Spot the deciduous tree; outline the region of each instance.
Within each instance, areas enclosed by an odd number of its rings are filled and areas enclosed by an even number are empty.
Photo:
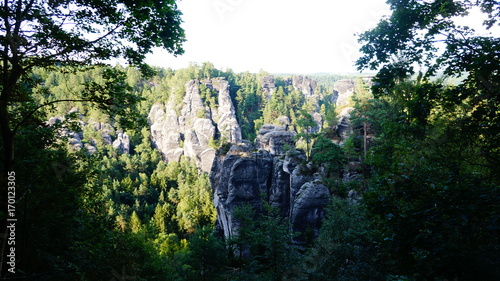
[[[2,208],[2,223],[1,232],[6,234],[6,190],[5,175],[14,169],[15,135],[19,132],[20,128],[28,123],[40,123],[35,113],[62,100],[53,98],[43,103],[37,103],[32,97],[34,89],[39,82],[29,75],[34,66],[48,68],[61,67],[67,71],[76,71],[108,61],[114,58],[124,58],[132,65],[138,66],[146,74],[151,74],[151,69],[143,62],[147,53],[151,52],[153,47],[161,47],[174,54],[182,54],[182,44],[184,38],[179,11],[174,0],[164,1],[102,1],[98,0],[76,1],[5,0],[0,7],[0,52],[1,56],[0,75],[0,134],[2,139],[3,159],[2,187],[0,201]],[[133,112],[134,105],[138,99],[129,93],[123,75],[115,70],[106,69],[102,74],[105,81],[84,83],[85,90],[67,99],[93,103],[113,114],[125,114]],[[0,243],[0,253],[4,252],[5,242],[2,236]],[[5,263],[0,259],[0,265]]]

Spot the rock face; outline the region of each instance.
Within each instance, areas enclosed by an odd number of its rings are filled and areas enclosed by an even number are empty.
[[[336,105],[338,109],[342,108],[341,112],[337,115],[339,122],[336,127],[336,132],[339,137],[338,144],[342,145],[347,138],[353,131],[353,129],[350,120],[352,110],[353,112],[352,101],[352,97],[355,93],[357,83],[364,83],[367,87],[373,86],[372,77],[365,77],[359,80],[346,79],[337,81],[333,86],[334,94],[332,100]]]
[[[288,84],[292,85],[295,90],[299,90],[303,93],[305,97],[311,97],[315,94],[315,90],[317,86],[317,81],[306,76],[293,76],[292,78],[287,80],[287,84]]]
[[[354,80],[348,79],[343,79],[345,80],[340,80],[335,83],[333,87],[334,91],[334,98],[333,102],[337,103],[336,104],[336,107],[339,108],[348,105],[350,102],[351,97],[354,95],[355,87],[355,85]]]
[[[257,138],[257,147],[268,151],[274,155],[278,155],[283,154],[286,146],[290,148],[294,147],[294,142],[293,138],[295,134],[287,130],[287,126],[277,126],[270,124],[265,124],[260,128]]]
[[[319,235],[319,230],[321,226],[321,222],[325,215],[325,206],[329,203],[331,195],[329,189],[319,181],[315,180],[316,181],[304,183],[296,194],[295,199],[290,212],[290,219],[293,223],[293,231],[300,233],[299,239],[306,239],[307,233],[311,231],[315,238]]]
[[[185,84],[186,92],[181,106],[176,106],[175,97],[170,97],[166,104],[157,104],[152,107],[148,117],[148,121],[151,127],[152,141],[167,161],[178,161],[182,155],[194,159],[199,167],[206,172],[210,172],[216,151],[209,143],[217,139],[226,142],[239,144],[242,140],[240,127],[236,119],[235,110],[229,95],[229,83],[220,77],[215,79],[193,80]],[[199,89],[202,83],[207,89],[216,93],[216,105],[209,106],[207,102],[203,100]]]
[[[125,133],[121,132],[117,134],[117,138],[116,139],[112,144],[113,147],[117,148],[123,153],[124,153],[128,154],[130,151],[130,137]]]
[[[130,138],[126,133],[120,132],[115,135],[115,130],[111,124],[102,122],[90,121],[87,123],[79,119],[78,124],[83,130],[84,126],[87,133],[93,131],[100,135],[99,140],[103,142],[104,145],[111,145],[116,148],[118,148],[123,153],[130,154]],[[91,138],[85,142],[83,136],[83,131],[77,132],[72,131],[63,125],[59,130],[62,136],[67,137],[69,146],[75,150],[79,150],[85,148],[89,154],[94,154],[99,150],[96,148],[98,140]],[[62,116],[56,116],[51,118],[45,123],[50,126],[60,125],[66,121],[66,117]],[[69,113],[77,111],[77,109],[71,109]]]
[[[220,155],[215,159],[210,178],[214,194],[214,203],[217,210],[217,226],[225,237],[230,237],[238,233],[239,222],[233,215],[236,208],[244,204],[249,204],[257,211],[262,210],[264,201],[280,210],[281,215],[289,220],[292,231],[305,233],[310,229],[317,236],[324,213],[324,209],[330,198],[330,190],[318,181],[319,176],[307,172],[307,168],[299,165],[305,156],[293,150],[293,133],[280,126],[264,125],[259,133],[255,147],[248,144],[233,145],[226,155]],[[296,238],[294,242],[300,244],[305,242],[305,235]],[[287,143],[295,153],[286,152],[282,149]]]
[[[275,85],[275,81],[274,76],[270,75],[269,75],[261,78],[260,82],[261,86],[261,90],[265,95],[268,100],[271,98],[274,92],[276,87]]]
[[[294,89],[302,92],[307,99],[315,95],[315,90],[317,86],[317,82],[313,79],[306,76],[292,76],[291,78],[287,78],[284,80],[285,84],[289,86],[293,86]],[[261,86],[261,90],[265,95],[267,99],[270,99],[275,91],[276,88],[274,76],[270,75],[261,78],[260,82]]]

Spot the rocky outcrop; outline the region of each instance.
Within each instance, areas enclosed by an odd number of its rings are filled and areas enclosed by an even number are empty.
[[[182,155],[192,158],[203,171],[210,172],[216,150],[211,143],[215,140],[232,143],[240,143],[242,140],[240,127],[236,119],[235,110],[229,95],[229,83],[221,78],[201,80],[191,80],[185,86],[186,92],[180,107],[176,104],[174,95],[164,104],[156,104],[151,108],[148,119],[151,128],[152,142],[161,153],[167,161],[178,161]],[[216,93],[216,105],[210,104],[202,98],[200,91],[201,83],[207,89]]]
[[[299,91],[303,93],[306,98],[309,98],[315,95],[315,91],[317,86],[317,81],[309,77],[305,76],[293,76],[284,79],[285,85],[290,86]],[[269,75],[261,78],[260,82],[261,86],[261,91],[263,92],[267,99],[270,99],[275,91],[276,87],[275,80],[274,76]]]
[[[325,206],[329,203],[331,196],[329,189],[318,180],[307,182],[303,184],[295,195],[295,199],[290,212],[290,219],[293,223],[293,231],[300,233],[296,240],[306,240],[308,235],[313,234],[314,237],[318,237],[321,226],[322,219],[325,215]]]
[[[214,193],[214,203],[217,210],[217,226],[225,237],[231,237],[237,234],[240,223],[234,216],[235,209],[244,204],[250,204],[257,212],[263,209],[263,201],[280,210],[281,215],[290,221],[291,231],[304,233],[310,229],[317,235],[324,213],[324,209],[330,197],[330,191],[318,181],[319,175],[312,174],[309,169],[300,165],[305,156],[296,151],[293,146],[293,134],[280,126],[264,125],[259,133],[255,147],[249,144],[241,144],[233,145],[226,155],[220,155],[215,159],[210,176],[211,183]],[[305,241],[304,235],[298,237],[294,242],[300,244]],[[291,147],[286,153],[283,148],[286,143]]]
[[[350,121],[351,113],[354,110],[352,98],[355,95],[356,87],[362,86],[358,83],[363,83],[365,87],[371,87],[373,84],[372,77],[366,77],[354,80],[350,79],[346,79],[337,81],[334,85],[334,94],[332,98],[332,102],[336,103],[336,108],[342,110],[338,113],[337,117],[339,121],[335,129],[337,134],[340,138],[336,140],[338,144],[342,145],[348,136],[352,134],[353,130],[352,125]],[[367,131],[368,135],[371,133]],[[370,138],[373,136],[369,136]]]
[[[350,79],[343,79],[345,80],[340,80],[335,83],[333,87],[334,91],[333,100],[331,101],[335,103],[337,108],[343,107],[351,104],[351,98],[354,94],[355,88],[355,84],[354,80]]]
[[[234,216],[235,208],[247,203],[259,211],[261,207],[261,194],[268,194],[268,186],[273,164],[272,156],[267,152],[263,151],[255,152],[251,152],[251,147],[242,147],[239,145],[238,149],[232,148],[225,156],[221,156],[214,164],[211,175],[211,183],[214,190],[214,202],[217,212],[217,218],[218,226],[223,232],[226,237],[231,237],[237,233],[239,222]]]
[[[274,92],[276,87],[275,82],[274,76],[270,75],[268,75],[263,77],[262,77],[260,81],[261,86],[261,90],[264,94],[267,100],[268,99],[269,100],[272,96]]]
[[[115,141],[113,141],[112,145],[114,148],[118,148],[122,153],[126,153],[126,154],[130,153],[130,137],[125,133],[121,132],[117,134],[117,137]]]
[[[317,87],[317,81],[313,79],[306,76],[293,76],[293,77],[286,80],[287,84],[292,85],[295,90],[299,90],[303,93],[305,97],[310,97],[314,96],[316,87]]]
[[[277,126],[270,124],[266,124],[261,127],[258,133],[257,140],[256,144],[257,148],[261,148],[269,152],[274,155],[279,155],[284,153],[286,148],[291,149],[294,145],[294,141],[293,139],[295,135],[294,133],[288,130],[288,126]]]
[[[50,126],[58,126],[59,134],[67,139],[69,146],[74,150],[86,149],[89,154],[93,154],[98,151],[97,146],[102,145],[111,145],[116,148],[117,148],[123,153],[130,154],[130,138],[126,133],[120,132],[117,135],[112,125],[108,123],[89,120],[88,123],[81,120],[77,120],[78,127],[85,131],[88,139],[84,139],[84,135],[83,131],[76,132],[69,129],[66,125],[67,120],[65,116],[53,116],[45,123]],[[73,107],[68,114],[69,114],[79,111]],[[74,123],[73,118],[70,122]]]
[[[342,145],[344,142],[352,133],[353,132],[350,119],[351,115],[350,114],[354,108],[350,107],[346,107],[339,113],[338,117],[339,123],[336,125],[335,129],[337,134],[340,138],[339,142],[338,144]]]

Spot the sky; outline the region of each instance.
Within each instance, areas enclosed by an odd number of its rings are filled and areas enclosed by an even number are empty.
[[[258,72],[262,70],[272,73],[305,74],[322,73],[356,73],[355,61],[360,55],[359,50],[361,46],[357,41],[356,35],[375,27],[382,17],[390,15],[389,7],[384,0],[212,0],[180,0],[177,5],[183,14],[182,19],[187,41],[184,44],[185,54],[175,57],[160,49],[148,56],[146,61],[149,65],[177,69],[186,67],[192,62],[196,63],[211,62],[218,69],[225,70],[229,68],[236,72]],[[472,10],[469,17],[457,19],[457,23],[481,29],[481,24],[484,16],[477,8]],[[500,26],[495,29],[495,35],[500,37]]]
[[[359,55],[356,33],[360,33],[374,27],[383,16],[389,14],[389,9],[384,0],[220,0],[183,0],[178,2],[179,9],[183,14],[182,19],[187,41],[184,44],[185,53],[177,58],[159,49],[147,57],[147,63],[154,66],[177,69],[187,67],[191,61],[200,64],[204,62],[212,62],[216,68],[224,70],[229,68],[236,72],[258,72],[262,70],[272,73],[294,73],[298,74],[329,73],[349,73],[356,72],[354,62]]]

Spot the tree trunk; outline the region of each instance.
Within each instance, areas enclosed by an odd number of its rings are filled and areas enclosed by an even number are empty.
[[[363,129],[364,133],[364,160],[366,160],[367,152],[367,126],[366,122],[363,123],[364,127]]]

